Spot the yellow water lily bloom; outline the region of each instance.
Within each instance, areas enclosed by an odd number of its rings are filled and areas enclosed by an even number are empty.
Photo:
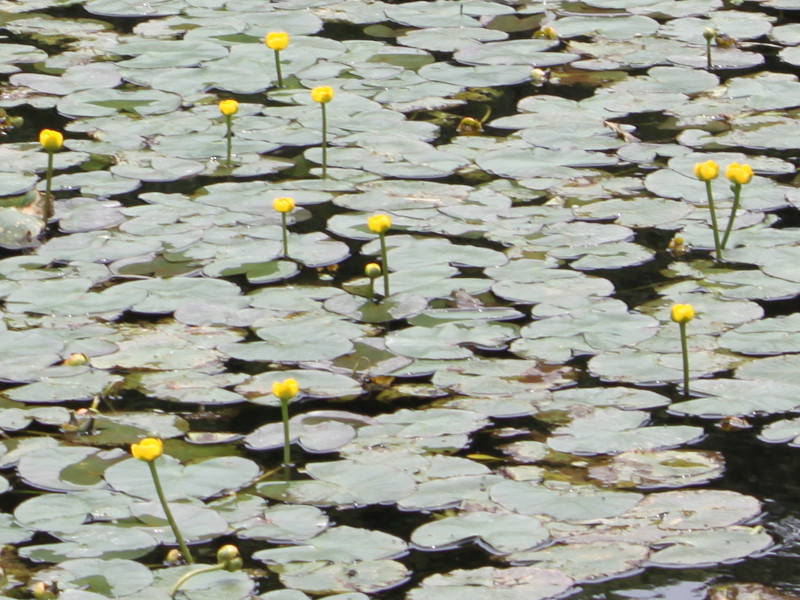
[[[292,197],[282,197],[274,199],[273,204],[274,209],[278,212],[283,213],[288,213],[292,211],[295,207],[295,203]]]
[[[151,462],[155,460],[163,454],[163,441],[157,438],[145,438],[138,443],[131,444],[131,452],[134,458],[147,462]]]
[[[374,279],[382,275],[382,270],[381,266],[376,263],[368,263],[365,268],[365,273],[370,279]]]
[[[274,395],[284,402],[288,402],[298,395],[299,391],[299,383],[294,379],[289,378],[281,382],[277,381],[273,382],[272,390]]]
[[[681,324],[685,324],[692,320],[695,316],[695,310],[691,304],[677,304],[672,307],[671,314],[672,321]]]
[[[753,176],[753,171],[749,164],[733,163],[726,168],[726,178],[734,184],[743,185],[749,183]]]
[[[712,160],[701,163],[697,163],[694,168],[694,173],[696,177],[702,181],[707,182],[716,178],[719,174],[719,167],[717,163]]]
[[[265,43],[268,48],[277,51],[282,51],[289,45],[290,37],[286,32],[281,31],[279,32],[269,32],[265,38]]]
[[[228,117],[233,115],[238,112],[239,103],[233,99],[226,99],[219,102],[219,108],[222,114]]]
[[[42,129],[39,135],[40,144],[49,152],[53,152],[60,149],[63,145],[64,138],[61,132],[49,129]]]
[[[334,97],[334,91],[332,87],[328,86],[319,86],[311,89],[311,96],[313,101],[318,103],[325,104],[331,101]]]
[[[368,226],[371,231],[378,234],[383,234],[389,230],[392,224],[391,217],[385,214],[377,214],[368,218]]]

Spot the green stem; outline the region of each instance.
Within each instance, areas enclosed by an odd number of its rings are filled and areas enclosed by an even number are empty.
[[[368,299],[369,303],[373,303],[374,301],[374,282],[375,282],[374,278],[370,277],[369,279],[368,294]]]
[[[711,40],[707,40],[707,50],[706,54],[707,60],[707,70],[712,72],[713,68],[712,61]]]
[[[283,454],[284,480],[288,483],[291,477],[291,444],[289,418],[289,400],[282,400],[281,403],[284,438],[284,450]]]
[[[722,253],[723,248],[720,243],[718,225],[712,191],[712,184],[710,180],[705,182],[707,195],[711,217],[712,227],[717,261],[720,262],[724,259]]]
[[[327,179],[327,125],[326,104],[321,102],[322,114],[322,175],[323,179]]]
[[[682,351],[683,362],[684,396],[689,397],[689,358],[687,337],[686,328],[686,323],[679,323]]]
[[[226,115],[227,131],[227,166],[231,168],[232,162],[232,115]]]
[[[48,199],[51,195],[51,185],[53,172],[54,160],[54,152],[48,152],[48,161],[46,175],[46,192]]]
[[[384,298],[388,298],[390,294],[389,287],[389,275],[387,251],[386,242],[384,233],[381,233],[380,236],[381,251],[382,263],[382,271],[384,283]]]
[[[277,75],[277,81],[278,87],[283,87],[283,83],[282,76],[280,60],[280,50],[274,50]]]
[[[194,560],[173,516],[165,497],[156,468],[155,461],[148,461],[148,463],[156,491],[168,521],[179,545],[180,549],[186,560],[189,564],[194,564]]]
[[[184,585],[187,580],[196,575],[222,569],[224,565],[218,564],[214,565],[208,565],[189,571],[180,577],[170,590],[170,597],[173,598],[182,585]]]
[[[734,183],[732,187],[734,194],[734,200],[732,209],[726,229],[721,244],[721,249],[724,249],[726,245],[733,228],[736,215],[739,207],[742,185],[738,183]]]
[[[54,212],[53,203],[53,199],[51,190],[51,186],[54,162],[54,152],[48,152],[48,161],[46,175],[46,196],[44,202],[45,207],[44,210],[44,216],[46,220],[53,216]]]
[[[287,217],[287,213],[281,213],[282,221],[283,246],[284,256],[288,258],[289,254],[288,245],[288,232]]]

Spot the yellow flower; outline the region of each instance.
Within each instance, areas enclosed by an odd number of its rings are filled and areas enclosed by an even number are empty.
[[[311,89],[311,96],[313,101],[324,104],[330,102],[334,97],[334,91],[332,87],[328,86],[319,86]]]
[[[152,462],[163,454],[163,441],[157,438],[144,438],[141,442],[132,444],[131,447],[131,452],[134,458],[148,462]]]
[[[696,177],[702,181],[707,182],[716,178],[719,173],[719,167],[717,163],[712,160],[709,160],[703,163],[697,163],[694,168],[694,173]]]
[[[556,40],[560,38],[556,30],[553,27],[547,26],[537,30],[534,34],[534,38]]]
[[[226,116],[232,116],[238,112],[238,102],[233,99],[226,99],[219,102],[219,108],[222,114]]]
[[[374,279],[378,277],[382,274],[382,270],[381,266],[376,263],[368,263],[365,268],[365,273],[370,279]]]
[[[265,43],[269,49],[279,51],[284,50],[288,45],[291,37],[286,32],[280,31],[282,32],[269,32],[265,38]]]
[[[390,216],[383,214],[377,214],[368,218],[368,226],[371,231],[378,234],[383,234],[390,229],[392,222]]]
[[[287,402],[294,398],[299,392],[299,383],[294,379],[287,379],[282,382],[277,381],[273,382],[273,386],[272,390],[274,395],[284,402]]]
[[[690,304],[677,304],[672,307],[671,317],[674,322],[681,324],[685,324],[692,320],[695,316],[695,312],[693,306]]]
[[[85,365],[89,362],[89,358],[86,354],[77,352],[72,354],[61,362],[62,364],[68,366],[81,366]]]
[[[749,183],[753,176],[753,171],[749,164],[733,163],[726,168],[726,178],[734,184],[743,185]]]
[[[49,152],[53,152],[60,149],[63,145],[64,138],[62,133],[58,131],[47,129],[42,129],[39,135],[40,144]]]
[[[283,213],[289,213],[294,209],[295,205],[293,198],[289,197],[283,197],[274,199],[273,204],[274,209],[278,212]]]

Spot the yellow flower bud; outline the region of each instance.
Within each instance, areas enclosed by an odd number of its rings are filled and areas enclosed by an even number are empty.
[[[218,563],[227,571],[236,571],[242,567],[242,561],[239,549],[234,545],[228,544],[219,548],[216,555]]]
[[[749,183],[753,176],[753,171],[749,164],[733,163],[726,168],[726,178],[734,184],[743,185]]]
[[[370,279],[374,279],[382,275],[382,270],[381,266],[376,263],[368,263],[365,268],[365,273]]]
[[[671,317],[674,322],[681,324],[685,324],[692,320],[695,316],[695,312],[693,306],[690,304],[677,304],[672,307],[671,313]]]
[[[157,438],[144,438],[141,442],[132,444],[131,447],[131,454],[137,459],[148,462],[152,462],[162,455],[163,451],[163,441]]]
[[[273,50],[278,51],[284,50],[289,45],[290,37],[286,32],[280,31],[282,32],[269,32],[265,38],[265,43],[267,47]]]
[[[80,366],[85,365],[90,361],[87,355],[83,353],[73,353],[61,363],[64,365],[69,366]]]
[[[313,101],[324,104],[330,102],[334,97],[334,91],[332,87],[328,86],[319,86],[311,89],[311,96]]]
[[[236,100],[232,99],[226,99],[219,102],[219,108],[222,114],[228,117],[233,115],[237,113],[239,104]]]
[[[288,402],[298,395],[299,391],[299,383],[294,379],[287,379],[282,382],[277,381],[273,382],[272,390],[274,395],[284,402]]]
[[[289,213],[294,209],[295,205],[293,198],[289,197],[282,197],[274,199],[273,204],[274,209],[278,212],[283,213]]]
[[[716,30],[712,28],[708,27],[706,27],[703,32],[703,36],[706,41],[710,43],[711,42],[716,38],[717,34]]]
[[[712,160],[709,160],[703,163],[697,163],[694,168],[694,173],[696,177],[702,181],[707,182],[716,178],[719,173],[719,167],[717,163]]]
[[[547,26],[537,30],[534,34],[534,38],[541,38],[553,40],[558,40],[559,36],[556,30],[553,27]]]
[[[483,130],[481,122],[473,117],[463,117],[457,127],[459,134],[469,136],[479,135]]]
[[[368,218],[368,226],[371,231],[378,234],[383,234],[390,229],[392,222],[390,216],[385,214],[377,214]]]
[[[166,556],[164,561],[167,566],[174,566],[178,565],[183,561],[183,557],[181,553],[178,549],[174,548],[169,550]]]
[[[42,129],[39,135],[40,144],[49,152],[53,152],[60,149],[63,145],[64,138],[62,133],[58,131],[47,129]]]

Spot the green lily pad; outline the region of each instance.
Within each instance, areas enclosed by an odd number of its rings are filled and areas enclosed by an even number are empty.
[[[542,600],[562,595],[572,587],[575,580],[557,570],[541,568],[534,566],[504,568],[484,567],[472,570],[459,569],[448,573],[432,575],[423,580],[420,586],[410,591],[408,596],[410,600],[424,600],[460,598],[464,600],[477,600],[490,594],[499,600]]]
[[[537,518],[512,514],[507,515],[482,512],[474,512],[430,522],[417,528],[411,535],[411,542],[416,546],[426,550],[440,551],[462,545],[465,541],[477,540],[479,545],[496,554],[505,554],[516,551],[528,550],[546,542],[550,536],[548,529]]]
[[[61,589],[70,590],[87,589],[105,596],[118,597],[136,593],[146,588],[153,580],[153,576],[150,570],[140,563],[131,560],[119,559],[103,560],[95,558],[84,558],[64,561],[55,566],[37,573],[37,580],[48,582],[57,581]]]

